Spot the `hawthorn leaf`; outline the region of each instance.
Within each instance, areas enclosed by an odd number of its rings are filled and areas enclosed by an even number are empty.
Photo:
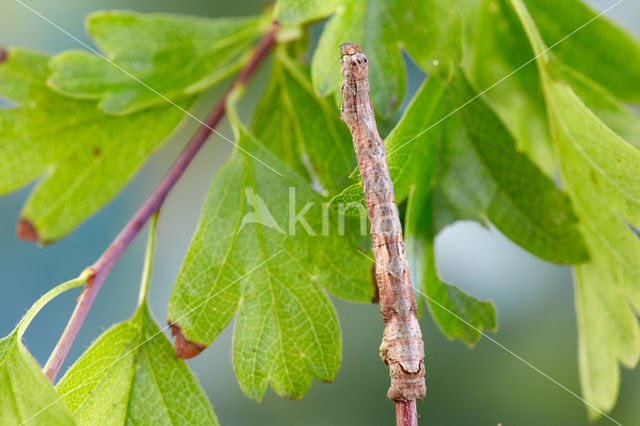
[[[182,99],[203,91],[221,81],[240,69],[246,63],[252,43],[267,30],[269,23],[264,17],[214,19],[164,14],[145,14],[123,11],[101,11],[89,15],[86,23],[87,31],[109,62],[101,57],[85,51],[67,51],[55,56],[50,63],[52,74],[48,82],[58,92],[75,98],[98,100],[100,109],[108,113],[124,115],[152,106],[166,106],[166,99]]]
[[[481,336],[482,330],[497,331],[497,324],[495,308],[491,302],[480,301],[466,294],[456,287],[443,282],[438,275],[435,264],[433,243],[436,233],[433,220],[433,194],[434,164],[436,159],[434,154],[430,160],[431,164],[425,163],[424,167],[426,171],[419,183],[412,185],[407,207],[404,226],[405,241],[412,279],[416,292],[425,299],[432,317],[444,335],[452,340],[457,338],[469,346],[473,346]]]
[[[449,106],[447,101],[447,85],[439,78],[428,78],[418,91],[397,124],[385,139],[385,149],[387,153],[387,160],[394,187],[394,193],[397,202],[405,201],[413,185],[427,185],[431,180],[435,163],[436,151],[441,135],[440,124],[445,118],[449,112]]]
[[[302,24],[306,22],[326,17],[335,11],[340,5],[342,1],[336,0],[276,0],[274,8],[274,15],[275,19],[283,24],[292,25]]]
[[[456,114],[462,127],[452,129],[451,139],[446,143],[460,146],[444,148],[458,154],[460,159],[447,173],[444,185],[447,195],[458,198],[464,194],[475,203],[474,207],[465,207],[471,211],[479,208],[493,224],[511,240],[540,258],[559,264],[578,263],[587,260],[588,254],[577,226],[577,220],[569,200],[541,170],[526,155],[516,152],[514,139],[497,116],[483,100],[478,98],[469,103]],[[475,92],[460,71],[452,84],[452,101],[454,105],[461,105],[475,97]]]
[[[20,341],[15,331],[0,341],[0,423],[8,425],[12,424],[17,425],[27,421],[34,425],[71,425],[75,424],[70,414],[56,393],[54,388],[42,372],[40,367]]]
[[[31,193],[22,211],[19,230],[22,237],[46,244],[61,238],[102,207],[128,183],[151,153],[165,142],[183,118],[183,112],[173,106],[154,108],[125,117],[108,116],[96,108],[95,102],[70,99],[57,94],[46,87],[48,56],[31,50],[9,49],[7,60],[0,65],[0,93],[20,105],[0,110],[0,195],[6,194],[41,178]],[[179,104],[188,109],[193,100],[185,100]]]
[[[63,292],[79,286],[85,283],[90,273],[86,271],[77,278],[59,285],[45,294],[30,308],[14,330],[7,336],[0,340],[0,424],[20,424],[27,423],[35,425],[74,425],[75,421],[56,392],[53,386],[42,372],[39,365],[24,346],[21,340],[24,333],[32,320],[47,303]]]
[[[346,42],[358,43],[362,45],[364,18],[367,0],[346,0],[337,8],[324,27],[311,61],[311,74],[314,88],[320,95],[325,96],[335,92],[341,83],[339,45]]]
[[[583,231],[592,257],[591,261],[574,267],[574,273],[577,323],[580,377],[585,400],[604,411],[610,411],[615,404],[620,383],[618,362],[629,368],[635,368],[640,356],[640,332],[636,315],[640,308],[640,287],[636,281],[640,273],[640,244],[637,237],[621,219],[619,213],[609,207],[606,200],[593,193],[593,187],[584,180],[588,180],[588,168],[577,165],[563,167],[563,177],[576,206],[576,210],[583,224]],[[588,406],[591,417],[597,417],[598,413]]]
[[[473,0],[458,0],[446,2],[435,0],[422,0],[419,7],[411,0],[395,0],[399,31],[396,36],[402,43],[413,60],[430,76],[436,75],[445,79],[449,79],[462,60],[465,35],[478,10],[480,2]]]
[[[594,409],[608,411],[612,409],[616,401],[619,384],[618,362],[630,368],[636,367],[640,355],[640,332],[636,315],[640,310],[640,287],[637,278],[640,274],[640,241],[623,219],[636,226],[640,223],[640,180],[637,175],[640,165],[640,152],[614,132],[594,114],[590,111],[573,89],[562,80],[557,80],[551,68],[558,65],[553,56],[544,52],[545,45],[524,4],[516,0],[511,1],[526,31],[534,51],[539,54],[537,61],[549,113],[553,139],[559,152],[562,178],[580,219],[591,256],[590,262],[575,267],[576,299],[576,312],[579,331],[579,362],[582,391],[589,404],[588,409],[591,417],[597,417],[600,413]]]
[[[465,57],[464,67],[474,85],[483,91],[490,89],[483,94],[483,98],[497,114],[514,137],[517,150],[527,154],[547,175],[552,176],[555,168],[555,161],[549,131],[546,108],[539,76],[535,61],[530,60],[535,57],[528,40],[516,14],[506,0],[484,0],[479,10],[473,37],[469,42],[471,46],[466,50],[470,53]]]
[[[554,46],[552,52],[558,59],[601,85],[620,99],[630,102],[640,102],[640,44],[638,40],[608,19],[605,14],[599,16],[589,6],[579,0],[568,0],[560,2],[553,0],[525,0],[524,2],[539,31],[542,40],[546,46]],[[562,39],[561,43],[555,44]]]
[[[164,335],[151,316],[146,303],[143,303],[132,318],[105,331],[71,367],[57,385],[57,390],[79,424],[146,424],[219,424],[203,390],[183,360],[175,358],[172,344]]]
[[[284,49],[278,48],[266,89],[253,114],[252,131],[256,138],[288,166],[302,176],[309,179],[309,168],[312,175],[325,189],[334,194],[345,186],[347,176],[355,164],[355,156],[348,128],[341,122],[332,100],[318,96],[312,88],[308,70],[287,57]]]
[[[322,197],[307,182],[274,156],[257,141],[240,122],[234,110],[232,97],[228,110],[239,146],[215,176],[204,204],[199,223],[173,289],[169,303],[169,319],[181,329],[186,340],[204,345],[210,344],[235,315],[233,354],[234,366],[242,391],[251,398],[261,399],[269,383],[278,395],[299,399],[309,388],[313,377],[327,382],[335,376],[340,362],[340,331],[335,310],[323,287],[336,296],[352,301],[371,302],[375,290],[370,280],[371,261],[357,251],[349,221],[343,222],[342,237],[339,222]],[[277,177],[262,162],[279,171],[283,177]]]
[[[314,88],[322,95],[327,95],[336,91],[341,83],[339,45],[346,42],[351,42],[360,44],[372,65],[369,70],[369,80],[372,88],[371,99],[377,113],[385,117],[394,112],[400,104],[404,95],[406,81],[404,64],[400,50],[400,41],[398,37],[401,29],[397,21],[398,5],[394,2],[379,0],[348,0],[338,7],[324,28],[312,57],[311,71]]]
[[[367,0],[366,9],[364,18],[362,42],[364,51],[369,61],[372,65],[369,69],[369,83],[373,89],[370,96],[378,114],[384,117],[390,116],[396,110],[403,100],[406,85],[405,66],[400,50],[401,42],[398,36],[404,29],[397,19],[397,4],[384,0]]]
[[[482,89],[492,87],[484,96],[516,137],[518,149],[528,154],[546,172],[551,175],[554,169],[554,161],[548,126],[545,104],[534,54],[517,15],[507,0],[488,0],[483,3],[477,25],[466,67],[476,85]],[[554,64],[551,69],[557,78],[562,78],[571,86],[593,112],[609,125],[614,121],[618,125],[612,129],[619,131],[621,126],[627,127],[638,120],[613,98],[612,90],[623,99],[633,101],[639,73],[633,70],[640,67],[638,43],[604,18],[600,17],[552,48]],[[555,43],[595,17],[594,13],[580,1],[554,2],[546,1],[527,1],[543,39],[551,43]],[[637,139],[638,132],[632,126],[623,136]],[[615,67],[615,72],[611,73],[610,67]]]
[[[640,153],[608,128],[589,111],[568,86],[557,82],[546,83],[555,141],[564,160],[562,166],[563,179],[574,201],[588,237],[590,251],[594,259],[592,263],[576,269],[577,312],[579,328],[581,381],[586,399],[600,409],[609,411],[615,403],[619,381],[617,361],[630,368],[635,367],[640,356],[640,337],[637,320],[626,300],[630,301],[636,312],[640,312],[640,289],[637,278],[640,274],[640,241],[623,221],[622,216],[637,227],[640,222],[640,181],[636,173],[640,168]],[[603,344],[609,349],[600,349]]]

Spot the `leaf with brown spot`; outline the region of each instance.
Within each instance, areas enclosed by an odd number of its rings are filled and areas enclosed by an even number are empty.
[[[169,322],[169,326],[171,330],[171,334],[175,339],[175,354],[176,358],[185,359],[189,359],[195,357],[205,349],[206,349],[206,345],[188,340],[184,335],[179,325],[170,321]]]
[[[16,233],[17,237],[23,240],[27,241],[34,242],[38,240],[38,234],[33,224],[29,220],[24,218],[20,218],[17,223],[16,228]]]
[[[10,49],[7,60],[0,64],[0,94],[20,105],[16,107],[0,109],[0,195],[14,191],[42,177],[31,193],[22,211],[17,230],[18,236],[26,240],[47,243],[60,239],[107,203],[130,181],[152,152],[163,144],[182,120],[184,113],[172,105],[149,109],[124,117],[106,115],[97,108],[95,102],[70,99],[56,94],[46,86],[49,57],[45,54],[23,49]],[[189,108],[192,99],[178,103],[184,108]]]

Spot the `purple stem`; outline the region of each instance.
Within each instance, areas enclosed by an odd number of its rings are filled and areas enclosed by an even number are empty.
[[[225,93],[196,132],[163,179],[146,201],[129,221],[98,260],[91,267],[93,274],[88,281],[87,285],[79,297],[74,311],[62,335],[44,368],[44,372],[48,379],[53,383],[82,325],[101,286],[115,265],[148,220],[161,206],[169,193],[225,114],[225,107],[227,99],[233,89],[248,82],[273,46],[279,26],[274,22],[272,28],[259,42],[252,56],[232,85]]]
[[[408,401],[396,401],[396,426],[418,426],[418,418],[417,413],[416,400],[412,400]]]

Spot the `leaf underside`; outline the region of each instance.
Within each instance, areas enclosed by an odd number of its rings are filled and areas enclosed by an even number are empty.
[[[545,44],[524,4],[517,0],[513,0],[512,5],[521,21],[535,53],[548,111],[552,138],[559,152],[561,176],[581,224],[581,230],[591,254],[591,261],[574,267],[574,279],[576,287],[576,310],[579,334],[579,361],[582,390],[586,400],[598,409],[608,411],[612,409],[616,399],[619,385],[618,362],[630,368],[636,367],[640,356],[640,332],[636,315],[640,308],[640,284],[637,279],[640,274],[640,242],[628,225],[640,226],[640,180],[635,172],[640,169],[640,152],[608,127],[606,121],[623,131],[633,125],[634,118],[609,95],[607,91],[559,62],[563,56],[545,52]],[[620,126],[619,116],[629,119],[626,125]],[[591,417],[600,416],[597,411],[589,407]],[[602,114],[606,119],[600,119],[594,112]],[[594,106],[596,111],[591,111],[586,105]]]
[[[370,279],[370,261],[359,252],[350,237],[352,224],[345,223],[345,236],[338,236],[338,221],[330,217],[328,235],[323,235],[322,220],[325,200],[311,189],[308,183],[260,145],[235,118],[238,145],[243,149],[236,149],[229,160],[216,174],[204,204],[201,219],[179,274],[169,302],[169,318],[179,325],[188,340],[209,345],[235,315],[233,354],[235,370],[242,389],[250,397],[260,400],[269,383],[278,394],[297,399],[309,389],[312,376],[324,381],[332,380],[337,371],[340,359],[340,333],[336,313],[325,291],[347,300],[370,302],[375,291]],[[283,175],[279,178],[272,170],[256,160],[255,156]],[[295,221],[296,215],[301,215],[304,221]]]
[[[197,424],[218,425],[217,420],[203,390],[183,360],[175,358],[173,347],[151,317],[146,304],[142,304],[132,318],[105,331],[73,365],[55,387],[79,425],[104,424]]]

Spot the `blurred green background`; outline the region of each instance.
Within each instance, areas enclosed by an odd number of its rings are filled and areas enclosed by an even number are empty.
[[[494,229],[486,229],[474,223],[460,223],[446,229],[436,240],[437,262],[442,276],[474,296],[493,300],[498,308],[500,330],[493,338],[574,392],[579,393],[576,331],[570,268],[555,266],[539,260],[516,247]],[[204,386],[222,425],[321,425],[390,424],[394,423],[394,406],[385,396],[388,385],[388,371],[377,356],[382,328],[377,305],[358,305],[335,300],[342,326],[343,362],[333,384],[315,382],[310,392],[300,401],[283,400],[269,390],[261,404],[246,398],[239,389],[231,363],[231,326],[200,356],[188,362]],[[418,404],[422,425],[580,425],[589,423],[582,402],[489,340],[483,338],[474,350],[444,338],[426,313],[421,319],[427,359],[427,398]],[[37,297],[56,284],[77,275],[86,266],[93,263],[154,187],[197,125],[191,119],[175,138],[154,156],[137,178],[111,203],[64,240],[44,249],[15,239],[15,221],[30,188],[0,198],[0,335],[6,335]],[[213,136],[168,199],[162,211],[150,300],[153,313],[160,324],[166,323],[166,306],[170,290],[198,219],[200,207],[213,174],[230,152],[231,145],[218,136]],[[90,42],[82,29],[85,14],[100,9],[132,9],[144,12],[170,12],[209,16],[233,16],[259,13],[262,1],[149,0],[66,0],[62,1],[24,0],[28,5],[85,42]],[[117,265],[101,291],[71,351],[66,367],[107,327],[130,316],[135,306],[144,248],[144,237],[140,237]],[[82,46],[13,0],[4,0],[0,6],[0,45],[30,47],[53,53]],[[25,344],[40,363],[45,363],[73,308],[78,291],[60,297],[43,310],[25,335]],[[624,425],[640,425],[640,371],[623,370],[619,401],[611,416]],[[640,3],[625,0],[607,14],[637,35],[640,31]],[[265,84],[265,66],[244,98],[242,112],[248,117]],[[203,116],[221,91],[212,91],[199,103],[199,116]],[[423,76],[413,68],[410,73],[410,94],[415,90]],[[616,1],[591,1],[595,8],[604,9]],[[232,135],[226,123],[217,130],[226,135]],[[602,418],[596,424],[612,424]]]

